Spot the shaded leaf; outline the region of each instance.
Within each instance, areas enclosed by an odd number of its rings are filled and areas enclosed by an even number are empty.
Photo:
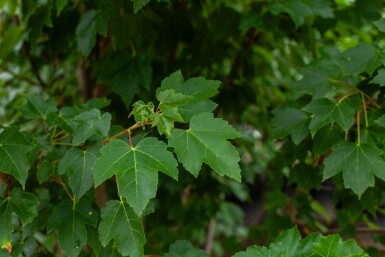
[[[240,181],[240,169],[238,164],[239,156],[235,148],[225,139],[232,139],[239,137],[239,133],[224,120],[213,117],[213,114],[208,113],[204,113],[193,116],[190,122],[189,130],[174,129],[171,134],[169,140],[169,145],[174,148],[179,160],[188,171],[196,177],[199,173],[203,162],[207,163],[212,169],[222,176],[225,175]]]
[[[192,244],[191,242],[184,240],[179,240],[169,246],[169,252],[164,255],[164,257],[208,257],[209,255],[204,251],[200,249],[195,248]]]
[[[83,14],[79,23],[76,29],[76,35],[78,38],[78,49],[84,56],[88,56],[90,54],[92,49],[95,45],[96,41],[96,35],[99,33],[105,35],[107,31],[107,26],[105,22],[104,24],[101,18],[100,12],[95,10],[89,10]]]
[[[276,138],[282,138],[288,135],[291,135],[292,139],[295,144],[299,144],[306,136],[308,133],[308,126],[309,120],[307,114],[301,110],[294,108],[288,108],[284,109],[275,111],[275,115],[272,121],[273,131]]]
[[[134,13],[136,13],[147,4],[151,1],[149,0],[132,0],[134,3]]]
[[[141,140],[135,147],[131,146],[124,141],[119,139],[112,141],[101,148],[101,155],[94,164],[94,178],[96,186],[112,176],[116,175],[118,179],[119,191],[120,195],[126,197],[127,201],[133,208],[138,215],[141,215],[150,199],[154,198],[157,190],[158,176],[157,171],[161,171],[175,179],[178,177],[177,163],[171,152],[167,151],[167,146],[161,141],[153,137],[149,137]]]
[[[385,18],[383,18],[374,22],[373,23],[378,29],[379,31],[384,32],[385,32]]]
[[[306,67],[301,70],[303,77],[301,80],[297,81],[294,85],[294,89],[307,94],[311,94],[314,98],[318,98],[322,97],[332,89],[332,83],[330,80],[328,72],[324,70],[318,68],[312,67]]]
[[[285,13],[289,14],[296,27],[298,27],[304,24],[305,18],[305,17],[313,15],[313,13],[310,7],[306,4],[300,0],[273,0],[271,4],[270,2],[269,8],[272,14],[276,15],[280,13]]]
[[[145,243],[145,237],[143,227],[141,220],[129,205],[125,202],[120,202],[115,200],[111,200],[106,203],[101,212],[101,221],[99,225],[99,235],[101,243],[105,247],[113,239],[120,253],[125,256],[128,255],[131,257],[140,257],[144,256],[144,252],[143,247]]]
[[[369,83],[373,83],[377,84],[381,86],[385,86],[385,69],[379,69],[377,75],[373,77],[373,79],[369,81]]]

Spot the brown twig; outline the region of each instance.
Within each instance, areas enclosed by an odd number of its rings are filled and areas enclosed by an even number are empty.
[[[215,228],[216,222],[215,218],[211,218],[209,223],[206,242],[205,248],[205,252],[209,254],[211,254],[214,240],[215,234]]]

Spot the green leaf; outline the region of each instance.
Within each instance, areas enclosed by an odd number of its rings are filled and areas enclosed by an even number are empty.
[[[130,0],[134,2],[134,13],[136,13],[147,4],[151,1],[149,0]]]
[[[301,236],[299,233],[298,229],[294,227],[294,228],[287,230],[280,234],[275,243],[273,243],[269,246],[272,256],[279,256],[296,257],[300,246]]]
[[[5,60],[8,55],[12,52],[19,41],[23,32],[23,28],[16,26],[14,26],[6,29],[4,34],[1,35],[0,42],[0,59]]]
[[[57,12],[57,16],[59,16],[64,7],[68,4],[68,0],[56,0],[56,6]]]
[[[144,252],[143,247],[145,243],[145,238],[143,226],[141,220],[129,205],[125,202],[120,202],[115,200],[111,200],[106,203],[101,212],[101,221],[99,225],[99,234],[101,243],[104,247],[113,239],[120,253],[125,256],[129,255],[131,257],[144,257]]]
[[[350,129],[354,123],[354,117],[355,111],[349,104],[344,101],[340,103],[336,103],[330,99],[324,98],[314,100],[304,107],[304,110],[315,114],[310,123],[309,128],[313,135],[322,127],[335,121],[340,127],[346,131]]]
[[[83,143],[93,135],[97,135],[101,137],[105,137],[107,135],[110,128],[111,120],[111,114],[107,113],[101,114],[100,110],[96,109],[91,109],[93,110],[83,112],[75,117],[75,121],[79,124],[78,125],[74,132],[73,137],[73,144],[78,145]]]
[[[204,251],[200,249],[195,248],[192,244],[191,242],[184,240],[179,240],[169,246],[169,252],[164,255],[164,257],[209,257],[209,255]]]
[[[333,10],[331,6],[331,1],[327,0],[310,0],[308,4],[314,14],[323,18],[332,18],[334,17]]]
[[[20,133],[16,128],[6,128],[0,135],[0,170],[13,176],[19,181],[23,188],[24,188],[27,179],[30,166],[27,157],[27,153],[32,150],[33,146],[27,139],[24,134]]]
[[[213,117],[213,114],[208,113],[204,113],[193,116],[190,122],[189,130],[174,129],[171,134],[169,140],[169,145],[174,148],[179,160],[188,171],[196,177],[199,173],[203,161],[207,164],[215,171],[222,176],[225,175],[240,181],[240,169],[238,164],[239,156],[235,148],[225,139],[233,139],[239,137],[239,133],[224,120]]]
[[[369,256],[359,247],[353,242],[355,241],[350,240],[343,242],[339,235],[331,235],[322,238],[317,242],[313,244],[313,252],[318,255],[316,256],[327,257],[353,256],[362,257]]]
[[[52,113],[57,111],[56,104],[54,100],[53,99],[45,100],[40,96],[36,95],[28,95],[30,96],[26,96],[27,102],[28,103],[21,108],[21,112],[22,112],[24,117],[32,119],[38,119],[40,118],[45,120],[50,112],[51,113]]]
[[[371,83],[377,84],[381,86],[385,86],[385,69],[379,69],[377,75],[373,77],[373,79],[368,82]]]
[[[342,56],[345,60],[343,66],[346,72],[348,73],[357,75],[363,72],[367,72],[371,76],[376,69],[381,65],[381,53],[374,46],[368,45],[359,45],[359,46],[349,49],[342,54]]]
[[[385,18],[383,18],[374,22],[373,23],[378,29],[379,31],[384,32],[385,32]]]
[[[377,148],[371,145],[365,144],[358,145],[353,143],[344,142],[333,148],[333,152],[325,161],[325,167],[323,171],[323,179],[325,180],[336,175],[342,171],[344,182],[346,188],[351,188],[354,193],[360,198],[367,188],[374,186],[374,175],[383,180],[385,180],[385,172],[383,168],[385,166],[385,162],[382,157],[383,152]]]
[[[82,248],[87,242],[87,232],[86,225],[88,224],[96,226],[97,220],[97,213],[91,206],[91,202],[83,200],[81,200],[74,205],[72,201],[66,200],[55,206],[48,221],[48,228],[57,230],[59,246],[68,256],[73,257],[78,256]]]
[[[183,119],[179,113],[178,114],[177,108],[171,108],[173,109],[168,109],[159,113],[154,113],[152,116],[153,121],[152,124],[153,126],[157,126],[160,135],[165,134],[169,136],[171,132],[174,127],[174,122],[176,121],[183,122]]]
[[[60,175],[67,174],[70,188],[75,195],[78,200],[92,187],[94,179],[93,176],[93,170],[92,168],[95,161],[99,154],[100,144],[95,143],[90,145],[87,149],[82,149],[74,147],[70,148],[66,153],[64,157],[60,161],[58,167],[58,174]]]
[[[107,29],[107,25],[103,22],[99,11],[93,10],[89,10],[83,14],[79,23],[76,29],[76,35],[78,38],[78,49],[84,56],[88,56],[91,52],[92,48],[95,46],[96,40],[96,36],[99,32],[99,34],[106,35]]]
[[[151,136],[140,141],[135,147],[128,144],[124,141],[119,139],[112,141],[101,148],[101,155],[94,164],[94,178],[96,186],[112,176],[117,175],[119,190],[119,195],[126,197],[127,202],[130,204],[138,215],[141,215],[150,199],[154,198],[157,190],[158,176],[157,171],[160,171],[175,179],[178,177],[177,163],[171,152],[167,151],[167,146],[161,141]]]
[[[152,69],[150,59],[146,55],[137,53],[135,56],[125,54],[117,56],[115,55],[108,56],[99,63],[99,67],[100,71],[98,75],[98,80],[111,86],[111,90],[115,93],[118,94],[127,107],[130,106],[133,98],[140,90],[143,87],[148,90],[150,88],[152,80]]]
[[[256,246],[249,246],[246,251],[237,253],[232,257],[272,257],[270,250],[264,247]]]
[[[276,110],[274,114],[276,114],[272,120],[273,131],[275,138],[282,138],[288,135],[291,135],[292,139],[295,144],[299,144],[306,136],[308,133],[308,125],[309,121],[308,116],[305,112],[295,108],[288,108],[280,110]]]
[[[270,2],[269,8],[272,14],[276,15],[280,13],[285,13],[289,14],[296,27],[298,27],[304,24],[305,18],[305,17],[313,15],[311,8],[300,0],[273,0],[271,4]]]
[[[213,111],[216,107],[215,103],[207,99],[218,94],[218,88],[220,85],[220,81],[208,80],[201,77],[194,78],[184,81],[183,75],[180,71],[176,71],[168,77],[163,80],[160,88],[158,88],[156,93],[158,100],[162,99],[166,102],[166,106],[168,105],[173,107],[178,106],[178,112],[182,117],[185,122],[189,121],[194,114],[209,112]]]
[[[318,98],[322,97],[326,94],[332,90],[332,83],[330,80],[328,72],[324,70],[318,68],[312,67],[306,67],[301,70],[303,77],[301,80],[297,81],[294,85],[294,89],[307,94],[311,94],[313,98]]]
[[[30,193],[22,191],[18,188],[16,188],[11,191],[11,195],[0,202],[0,247],[12,242],[11,239],[11,234],[14,229],[14,225],[12,219],[12,213],[16,214],[21,221],[23,225],[25,225],[33,221],[34,218],[38,216],[37,209],[38,204],[39,206],[39,201],[36,196]]]
[[[135,121],[141,123],[143,123],[150,119],[154,113],[154,104],[151,102],[150,102],[146,104],[143,101],[139,100],[132,105],[133,107],[133,109],[130,115],[134,115]]]
[[[175,93],[175,90],[171,89],[166,89],[168,90],[158,91],[157,90],[156,97],[160,102],[159,107],[160,110],[166,110],[170,108],[174,108],[188,103],[192,98],[192,96],[184,95],[180,93]]]
[[[376,123],[382,127],[385,127],[385,115],[382,115],[381,117],[375,120],[375,124]]]
[[[315,155],[318,156],[327,153],[332,147],[334,145],[340,142],[341,138],[341,130],[335,125],[331,126],[325,127],[317,131],[317,132],[314,137],[313,142],[313,147],[312,149]]]

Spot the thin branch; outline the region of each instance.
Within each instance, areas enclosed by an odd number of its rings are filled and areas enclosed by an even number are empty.
[[[207,235],[206,243],[205,248],[205,252],[209,254],[211,254],[214,240],[215,234],[215,228],[216,222],[215,218],[211,218],[209,224]]]
[[[32,72],[38,81],[42,89],[44,89],[48,86],[47,85],[43,80],[40,75],[38,66],[37,65],[31,54],[29,45],[25,44],[23,46],[23,50],[31,66],[32,70]]]
[[[124,130],[118,133],[111,137],[106,138],[102,143],[105,144],[111,141],[112,140],[117,138],[127,133],[128,134],[129,134],[134,130],[136,129],[144,126],[147,125],[147,122],[141,123],[139,122],[135,124],[127,129]]]

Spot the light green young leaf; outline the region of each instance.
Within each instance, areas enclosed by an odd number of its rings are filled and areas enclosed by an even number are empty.
[[[21,112],[22,112],[24,117],[33,119],[34,118],[46,119],[48,114],[51,113],[56,112],[57,110],[55,101],[53,99],[45,100],[40,96],[36,95],[28,95],[30,96],[26,96],[27,103],[21,108]]]
[[[112,176],[117,175],[119,190],[119,195],[125,197],[127,201],[133,208],[138,215],[141,215],[150,200],[155,197],[157,189],[158,177],[158,170],[175,179],[178,177],[177,163],[171,152],[167,151],[167,146],[156,138],[148,137],[140,141],[135,147],[131,146],[124,141],[119,139],[112,141],[101,148],[101,155],[94,164],[94,178],[96,186]]]
[[[87,242],[87,233],[86,224],[96,225],[98,218],[97,213],[91,206],[91,202],[80,200],[74,207],[72,201],[67,200],[62,202],[54,208],[52,213],[48,221],[48,228],[57,230],[59,247],[69,256],[74,257],[78,256],[82,248]]]
[[[177,108],[171,108],[166,110],[165,110],[160,113],[154,113],[152,116],[153,121],[152,124],[153,126],[157,126],[160,135],[165,134],[169,136],[171,132],[174,127],[174,121],[183,122],[183,119],[179,113],[178,114]]]
[[[150,119],[151,117],[154,113],[154,104],[151,102],[150,102],[146,104],[143,101],[139,100],[132,105],[133,107],[133,109],[130,115],[134,115],[135,121],[138,122],[142,123]]]
[[[290,134],[294,144],[298,144],[305,138],[308,133],[308,129],[309,119],[307,114],[301,110],[294,108],[288,108],[286,109],[278,110],[274,113],[275,117],[272,119],[272,123],[274,135],[278,138],[282,138]]]
[[[14,229],[12,219],[12,213],[16,214],[21,221],[23,225],[25,225],[33,221],[33,220],[37,215],[37,206],[39,205],[39,201],[36,196],[30,193],[22,191],[18,188],[16,188],[11,191],[10,197],[5,198],[0,204],[0,248],[6,244],[11,242],[11,234]]]
[[[94,179],[93,176],[93,170],[92,168],[95,161],[99,154],[100,144],[93,143],[85,150],[75,147],[70,148],[66,153],[59,163],[58,168],[58,175],[68,174],[68,179],[69,185],[72,191],[75,195],[78,200],[92,187]]]
[[[78,25],[76,29],[76,35],[78,38],[78,49],[84,56],[88,56],[95,45],[96,41],[96,35],[99,33],[105,35],[107,31],[107,26],[102,20],[99,12],[95,10],[89,10],[83,14]]]
[[[6,128],[0,135],[0,170],[13,176],[17,179],[22,186],[24,188],[28,175],[28,171],[30,167],[27,157],[27,153],[32,150],[33,146],[27,139],[24,134],[20,132],[15,128]]]
[[[204,251],[200,249],[195,248],[192,244],[191,242],[184,240],[179,240],[169,246],[169,252],[164,255],[164,257],[209,257],[209,255]]]
[[[144,257],[144,252],[143,247],[145,243],[145,238],[143,226],[141,220],[129,205],[125,202],[120,202],[115,200],[111,200],[106,203],[101,212],[101,221],[99,225],[99,234],[101,243],[104,247],[112,240],[113,240],[119,251],[123,256],[138,257]]]
[[[101,114],[100,110],[96,109],[91,109],[93,110],[83,112],[75,117],[75,120],[78,124],[74,132],[73,136],[73,140],[72,142],[75,146],[83,143],[93,135],[97,135],[101,137],[105,137],[107,135],[110,128],[111,120],[111,114],[107,113]]]
[[[355,111],[350,105],[345,102],[337,103],[329,99],[325,98],[322,98],[314,100],[304,107],[304,110],[315,114],[310,123],[309,128],[313,136],[319,129],[328,124],[335,122],[342,128],[347,131],[351,128],[354,123],[354,117]]]
[[[342,57],[345,59],[344,68],[347,73],[354,74],[359,74],[365,71],[371,76],[376,69],[381,65],[381,53],[374,46],[368,45],[359,45],[359,46],[349,49],[342,54]]]
[[[193,116],[190,122],[190,127],[188,130],[174,129],[171,134],[169,140],[169,145],[174,148],[179,160],[188,171],[196,177],[199,173],[203,162],[207,163],[212,169],[222,176],[225,175],[240,181],[241,177],[238,162],[240,159],[235,147],[225,139],[233,139],[239,137],[239,133],[224,120],[213,117],[213,114],[207,113],[204,113]]]
[[[333,152],[325,161],[325,167],[323,171],[323,179],[325,180],[336,175],[342,171],[345,187],[351,189],[360,198],[367,188],[374,186],[375,181],[374,179],[374,175],[383,180],[385,180],[385,172],[383,168],[385,166],[385,162],[381,156],[383,152],[374,146],[367,144],[358,145],[353,143],[344,142],[333,148]]]

